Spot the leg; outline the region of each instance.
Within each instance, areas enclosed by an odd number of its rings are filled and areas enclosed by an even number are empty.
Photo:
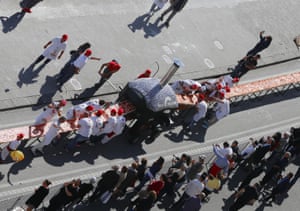
[[[41,55],[34,61],[33,65],[35,65],[42,61],[45,57],[42,55]]]
[[[173,5],[169,6],[169,8],[168,8],[161,14],[160,19],[162,22],[163,20],[163,16],[164,16],[168,13],[173,10],[173,6],[171,6]]]
[[[165,23],[165,24],[168,28],[170,20],[176,15],[177,11],[173,10],[169,17],[167,19]]]

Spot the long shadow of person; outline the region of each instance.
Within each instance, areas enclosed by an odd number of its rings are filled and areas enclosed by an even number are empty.
[[[81,93],[78,95],[76,95],[74,96],[76,100],[71,103],[74,105],[79,104],[84,102],[88,100],[92,97],[94,96],[94,95],[97,91],[102,85],[96,84],[93,87],[87,88]]]
[[[56,82],[55,78],[47,75],[45,83],[41,86],[40,93],[41,94],[38,100],[37,101],[36,106],[35,104],[32,108],[32,110],[37,110],[46,105],[52,102],[53,98],[52,100],[53,97],[56,93],[58,89],[57,90]]]
[[[22,88],[23,84],[32,84],[37,82],[36,78],[38,77],[40,72],[45,66],[44,64],[43,64],[39,66],[39,67],[34,70],[32,65],[27,68],[28,69],[22,68],[20,71],[18,75],[19,81],[16,83],[19,88]]]
[[[159,19],[158,19],[153,23],[148,23],[151,17],[151,15],[147,13],[138,17],[130,24],[128,24],[129,29],[133,32],[135,33],[135,31],[139,30],[143,30],[145,33],[144,38],[153,37],[160,33],[163,26],[164,25],[158,26]]]
[[[16,13],[8,17],[6,16],[1,16],[0,19],[2,23],[3,28],[2,29],[3,33],[7,33],[15,29],[16,27],[20,22],[23,18],[25,14],[24,12],[16,12]]]

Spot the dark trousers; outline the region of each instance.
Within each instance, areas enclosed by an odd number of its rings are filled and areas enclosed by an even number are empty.
[[[57,77],[57,84],[58,82],[60,86],[61,86],[74,76],[75,72],[75,66],[74,66],[70,64],[70,65],[65,66],[60,72]]]
[[[177,210],[181,210],[181,209],[185,202],[190,196],[184,192],[183,194],[177,202],[173,204],[175,205],[172,206],[172,210],[177,211]]]
[[[164,11],[161,15],[161,17],[165,16],[167,13],[171,12],[171,13],[167,19],[166,22],[169,23],[172,18],[176,15],[177,11],[175,10],[174,9],[172,5]]]
[[[45,58],[43,55],[41,55],[34,61],[33,65],[34,63],[34,65],[39,63],[40,62]],[[44,63],[45,66],[47,64],[52,60],[47,58]]]

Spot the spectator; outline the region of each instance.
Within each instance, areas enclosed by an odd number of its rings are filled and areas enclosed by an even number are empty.
[[[118,182],[120,176],[118,171],[120,167],[116,166],[112,166],[112,169],[107,171],[103,173],[100,180],[98,181],[97,186],[92,195],[89,199],[90,202],[94,202],[97,199],[104,193],[107,191],[108,191],[112,192]]]
[[[236,200],[235,200],[234,204],[233,204],[230,206],[229,211],[236,211],[240,209],[246,205],[253,205],[256,200],[258,200],[259,195],[260,187],[258,183],[256,183],[252,186],[247,186],[238,191],[235,195]]]
[[[143,178],[140,182],[138,186],[135,187],[135,191],[139,192],[144,185],[144,184],[150,180],[153,180],[158,172],[162,169],[164,162],[164,158],[162,157],[160,157],[147,169]]]
[[[172,209],[175,210],[180,210],[184,204],[184,203],[187,199],[191,197],[195,197],[200,194],[201,194],[204,189],[205,185],[206,184],[204,184],[207,178],[207,174],[205,173],[201,175],[198,175],[198,178],[192,180],[186,185],[185,190],[184,192],[180,198],[177,202],[173,204]]]
[[[145,198],[138,198],[136,202],[134,203],[136,204],[134,208],[132,209],[135,211],[150,211],[154,204],[156,200],[157,196],[155,191],[150,191]]]
[[[261,31],[259,34],[260,40],[255,46],[254,48],[250,50],[247,54],[247,56],[253,56],[257,54],[267,48],[268,48],[272,41],[272,36],[263,36],[263,35],[265,31]]]
[[[199,211],[201,209],[202,205],[202,201],[205,197],[205,194],[201,193],[195,196],[187,198],[183,205],[182,209],[179,211]]]
[[[48,179],[44,180],[42,184],[39,188],[35,190],[34,194],[31,196],[30,197],[25,203],[27,206],[27,207],[26,211],[30,211],[34,209],[37,209],[47,195],[48,195],[49,191],[49,185],[51,185],[51,183]]]
[[[272,190],[271,194],[263,200],[267,202],[268,200],[272,199],[272,201],[275,201],[277,195],[279,195],[283,194],[287,192],[290,186],[292,177],[293,177],[293,173],[289,172],[286,176],[280,179],[279,180],[276,185]]]
[[[64,183],[64,185],[56,195],[51,198],[49,202],[49,206],[44,210],[49,211],[59,210],[62,206],[66,205],[76,198],[78,197],[78,193],[80,184],[81,184],[81,180],[79,179],[75,180],[70,181],[72,182],[68,182]]]
[[[137,168],[137,176],[139,181],[141,182],[145,175],[146,169],[147,169],[148,161],[146,158],[142,158],[141,161],[140,165],[139,162],[138,158],[136,161],[138,165]]]
[[[213,149],[214,153],[216,156],[217,157],[211,168],[209,170],[209,174],[213,176],[213,177],[217,177],[217,174],[218,176],[220,172],[221,174],[221,179],[226,178],[228,173],[230,163],[229,160],[231,159],[231,155],[227,155],[225,156],[222,152],[222,148],[217,144],[215,145],[213,145]]]
[[[189,181],[196,178],[197,174],[201,172],[203,169],[203,167],[206,157],[205,155],[202,155],[198,157],[198,161],[193,160],[191,166],[187,171],[186,177],[187,175],[187,180]]]
[[[37,64],[43,60],[45,57],[46,59],[43,65],[44,65],[48,64],[51,60],[55,60],[56,58],[60,59],[63,54],[67,44],[68,36],[67,34],[63,34],[60,38],[58,37],[54,38],[46,44],[44,46],[45,51],[35,60],[31,66],[32,68]]]

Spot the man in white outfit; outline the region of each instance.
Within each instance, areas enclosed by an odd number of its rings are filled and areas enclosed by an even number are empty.
[[[77,105],[70,108],[69,109],[66,113],[66,119],[68,123],[69,123],[71,128],[74,129],[76,128],[76,121],[78,121],[86,112],[90,113],[94,111],[94,107],[86,103],[82,103],[82,104]]]
[[[66,100],[60,100],[62,101],[50,103],[36,119],[34,123],[35,128],[33,131],[34,134],[41,132],[42,135],[44,132],[44,128],[48,122],[50,122],[56,115],[61,116],[62,111],[67,102]]]
[[[101,133],[101,131],[103,127],[103,115],[105,112],[104,110],[101,109],[97,110],[94,114],[94,116],[91,116],[91,119],[93,122],[92,135],[91,133],[90,141],[93,142],[97,141],[97,140]]]
[[[49,129],[46,133],[42,142],[39,143],[32,147],[31,150],[34,155],[38,152],[43,153],[41,154],[45,153],[43,151],[44,146],[46,146],[50,144],[55,138],[59,138],[60,136],[60,132],[63,132],[63,128],[61,126],[66,120],[66,118],[64,117],[60,117],[52,123]]]
[[[44,46],[45,50],[44,51],[36,60],[31,66],[32,67],[33,67],[40,62],[45,58],[47,58],[46,59],[43,65],[45,65],[51,61],[51,60],[60,59],[64,52],[66,48],[68,36],[67,34],[63,34],[62,37],[56,37],[54,38],[45,45]]]
[[[113,129],[114,131],[114,128],[117,123],[117,110],[113,108],[110,112],[110,115],[107,120],[104,124],[103,129],[102,129],[100,134],[105,134],[104,138],[101,141],[102,145],[103,144],[107,143],[114,134]]]
[[[22,141],[24,137],[24,134],[21,133],[17,135],[16,140],[10,142],[7,146],[2,149],[1,153],[1,157],[2,161],[5,161],[10,153],[11,152],[17,150]]]
[[[90,113],[89,112],[85,112],[83,116],[78,122],[77,127],[78,129],[75,137],[69,141],[65,148],[66,150],[66,151],[74,149],[77,144],[80,144],[88,140],[92,133],[93,123],[93,122],[90,117]]]
[[[204,118],[206,115],[208,106],[206,101],[205,100],[205,96],[202,94],[198,94],[198,103],[196,105],[196,112],[193,117],[192,121],[189,125],[188,127],[191,128],[193,127],[195,123],[196,123],[200,120]]]

